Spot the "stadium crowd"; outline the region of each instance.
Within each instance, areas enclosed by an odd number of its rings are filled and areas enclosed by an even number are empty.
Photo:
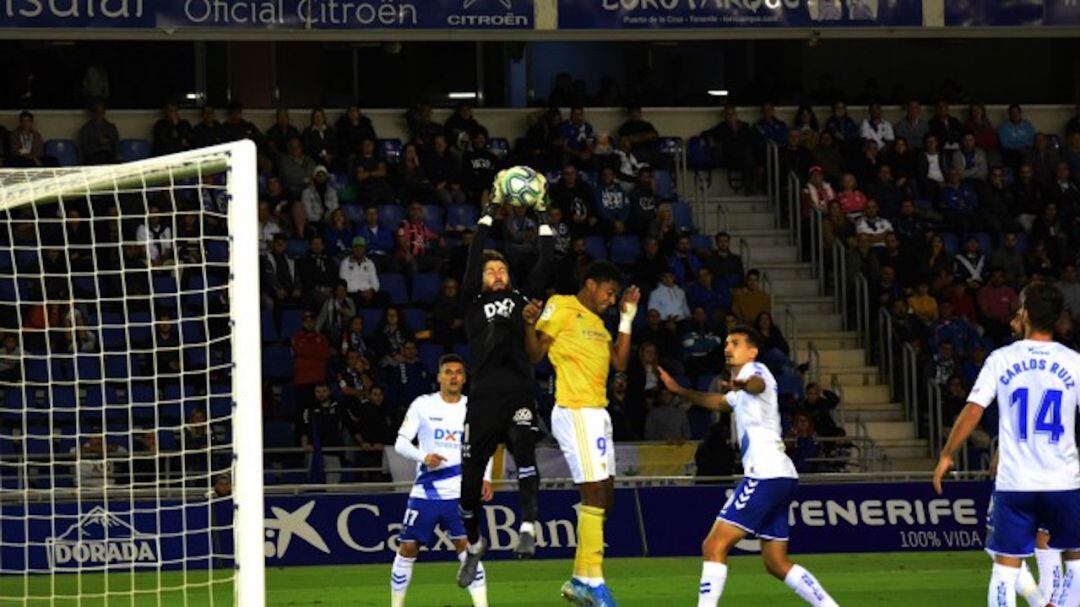
[[[318,468],[318,480],[338,480],[342,463],[371,470],[348,478],[379,479],[383,451],[412,399],[433,389],[435,360],[448,350],[465,355],[460,280],[473,227],[499,168],[527,163],[548,175],[559,262],[549,293],[574,293],[578,277],[593,258],[611,258],[644,293],[630,369],[612,380],[609,406],[617,441],[702,439],[698,469],[727,474],[734,469],[726,425],[675,399],[658,381],[659,365],[702,388],[717,382],[726,331],[737,323],[753,324],[768,340],[764,361],[781,379],[788,446],[801,471],[832,469],[817,461],[838,451],[837,443],[816,440],[844,435],[829,413],[839,404],[835,394],[801,382],[756,270],[744,267],[728,233],[696,234],[687,205],[677,199],[665,140],[634,106],[615,136],[594,132],[584,107],[538,109],[515,144],[491,136],[464,102],[444,124],[434,121],[430,104],[408,110],[409,141],[379,139],[370,119],[355,105],[336,118],[316,108],[301,128],[284,108],[264,131],[244,118],[242,105],[233,103],[219,123],[215,107],[203,106],[198,124],[188,124],[170,102],[154,127],[148,152],[157,155],[247,138],[259,146],[259,224],[266,444],[269,448],[304,447],[308,462],[283,454],[276,461],[282,468]],[[918,101],[907,104],[905,117],[891,125],[875,103],[858,122],[839,101],[822,123],[810,107],[799,108],[789,127],[766,102],[753,124],[740,120],[735,106],[725,107],[723,120],[688,145],[693,169],[728,168],[733,187],[761,191],[766,143],[778,144],[781,169],[794,172],[804,182],[802,214],[823,213],[822,241],[846,247],[848,281],[866,277],[873,307],[888,310],[897,334],[922,352],[927,374],[953,394],[966,390],[988,349],[1006,339],[1018,288],[1032,280],[1058,281],[1074,316],[1080,315],[1075,253],[1080,235],[1080,118],[1069,121],[1065,141],[1036,131],[1015,106],[997,127],[975,103],[962,123],[941,100],[926,119]],[[71,203],[51,222],[47,206],[13,211],[7,246],[44,245],[42,257],[8,259],[28,286],[4,283],[4,300],[25,302],[18,314],[10,314],[0,359],[4,379],[42,378],[40,369],[18,368],[18,354],[90,353],[126,345],[152,347],[156,354],[133,358],[125,377],[131,403],[140,389],[168,394],[185,426],[210,426],[225,348],[204,345],[228,327],[183,321],[185,311],[213,312],[224,308],[223,215],[229,202],[218,182],[208,179],[169,198],[98,197],[93,212]],[[536,258],[537,218],[521,209],[502,208],[490,246],[502,249],[519,279]],[[122,156],[119,134],[99,102],[77,138],[78,163],[116,163]],[[7,166],[44,167],[72,163],[47,152],[31,113],[23,111],[2,152]],[[106,269],[98,281],[51,280],[71,268]],[[540,409],[551,409],[550,366],[538,368]],[[134,322],[146,330],[118,336],[107,328]],[[184,448],[197,439],[179,431],[172,447]],[[181,403],[192,391],[203,396],[206,407]],[[1063,325],[1061,339],[1076,346],[1076,334]],[[100,297],[96,310],[69,303]],[[304,481],[308,474],[281,474],[278,481]],[[180,293],[210,287],[206,300]],[[198,434],[210,442],[225,429]]]

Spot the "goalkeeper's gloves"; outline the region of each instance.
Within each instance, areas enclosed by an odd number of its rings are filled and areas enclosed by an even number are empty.
[[[499,214],[499,210],[505,199],[505,193],[502,186],[504,179],[505,169],[497,174],[492,185],[488,201],[483,210],[483,215],[494,218]]]

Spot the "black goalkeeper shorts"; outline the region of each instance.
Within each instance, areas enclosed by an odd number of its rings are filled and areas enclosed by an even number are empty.
[[[475,458],[485,464],[500,443],[510,443],[524,431],[538,437],[539,431],[537,407],[531,393],[503,391],[504,392],[485,392],[469,396],[462,451],[463,462]]]

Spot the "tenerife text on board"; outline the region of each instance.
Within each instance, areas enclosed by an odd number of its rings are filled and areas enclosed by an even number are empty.
[[[602,0],[602,8],[607,11],[662,10],[681,10],[685,7],[691,10],[709,9],[726,10],[736,9],[750,11],[757,11],[763,9],[775,11],[782,9],[797,9],[804,5],[807,0]]]
[[[30,19],[40,17],[67,18],[74,19],[103,17],[109,19],[125,19],[142,17],[144,10],[144,0],[2,0],[3,15],[10,18],[19,17]]]

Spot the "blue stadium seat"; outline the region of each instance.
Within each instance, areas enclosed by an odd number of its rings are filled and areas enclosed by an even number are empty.
[[[712,151],[705,139],[696,136],[690,138],[688,142],[687,157],[688,168],[695,170],[710,170],[715,168],[716,164],[713,158]]]
[[[135,403],[156,403],[157,399],[156,391],[153,385],[145,383],[136,383],[131,386],[129,397],[130,402]]]
[[[216,419],[226,418],[232,414],[233,402],[231,396],[217,396],[211,398],[209,404],[209,417]]]
[[[119,143],[121,160],[124,162],[132,162],[149,158],[151,154],[150,142],[145,139],[121,139]]]
[[[27,381],[37,383],[47,383],[49,380],[49,368],[48,361],[41,359],[24,359],[24,376]]]
[[[281,312],[281,329],[280,333],[283,340],[289,341],[295,333],[301,329],[301,325],[303,310],[295,309],[286,309]]]
[[[358,312],[363,319],[363,335],[366,337],[371,337],[375,335],[383,318],[384,312],[382,309],[368,308],[361,308]]]
[[[441,279],[438,274],[428,273],[414,275],[412,283],[412,301],[424,303],[432,303],[441,290]]]
[[[421,360],[425,363],[429,370],[433,373],[437,372],[438,361],[444,353],[444,349],[441,345],[433,344],[422,344],[419,348]]]
[[[782,375],[777,378],[777,388],[779,394],[791,396],[799,400],[803,399],[803,382],[797,375]]]
[[[404,311],[404,319],[407,326],[413,331],[418,331],[428,328],[428,324],[427,320],[428,314],[423,310],[412,308],[406,308]]]
[[[392,204],[383,204],[377,206],[378,218],[378,224],[380,228],[392,231],[397,229],[404,218],[404,210],[400,205]]]
[[[960,248],[959,240],[956,234],[946,232],[939,234],[942,239],[945,249],[950,257],[954,256],[959,252]]]
[[[429,229],[437,233],[442,233],[444,226],[444,211],[442,207],[438,205],[432,205],[424,205],[425,217],[425,223]]]
[[[471,227],[475,225],[479,218],[479,210],[475,205],[465,204],[453,204],[448,207],[446,221],[446,226],[462,226]]]
[[[167,274],[155,273],[153,276],[153,291],[155,295],[171,295],[178,293],[178,285],[175,277]]]
[[[290,384],[286,384],[281,387],[279,406],[278,412],[281,419],[295,419],[297,409],[295,387]]]
[[[22,388],[10,387],[4,390],[4,407],[8,409],[18,409],[24,407],[28,399]]]
[[[587,236],[585,239],[585,251],[595,260],[603,260],[607,259],[607,253],[606,246],[602,237],[596,236]]]
[[[86,299],[97,298],[97,282],[95,278],[90,276],[73,276],[72,281],[73,291],[78,297]]]
[[[286,254],[293,259],[298,259],[307,254],[309,246],[308,241],[303,239],[289,239],[286,250]]]
[[[93,384],[85,388],[82,398],[80,400],[81,410],[85,411],[89,409],[100,409],[106,404],[105,388],[102,384]],[[109,387],[108,389],[115,393],[115,388]],[[54,402],[52,406],[56,407],[61,406]]]
[[[400,274],[385,274],[379,277],[380,287],[380,291],[388,294],[392,303],[397,304],[404,304],[408,302],[408,295],[406,291],[405,277]]]
[[[229,260],[229,244],[223,240],[207,240],[205,244],[206,252],[206,261],[210,261],[225,262]]]
[[[277,327],[273,317],[273,313],[268,310],[263,310],[261,313],[261,338],[263,342],[274,342],[280,340]]]
[[[61,409],[75,409],[78,400],[74,386],[51,386],[49,393],[49,407]]]
[[[640,239],[636,236],[618,235],[613,237],[611,245],[611,261],[619,265],[626,266],[631,266],[636,264],[642,253],[642,249]]]
[[[681,230],[692,230],[694,226],[693,221],[692,210],[688,204],[679,202],[675,202],[671,204],[676,226]]]
[[[131,373],[129,372],[131,361],[127,354],[105,354],[105,376],[107,379],[124,380],[128,379]]]
[[[386,161],[389,165],[395,165],[399,162],[403,149],[403,143],[398,139],[377,139],[376,144],[376,149]]]
[[[510,146],[509,142],[506,138],[496,137],[492,137],[488,143],[488,150],[501,161],[506,159],[509,155],[510,151]]]
[[[1017,250],[1023,253],[1027,250],[1029,243],[1029,238],[1027,233],[1021,232],[1017,236]]]
[[[354,224],[358,224],[363,221],[364,209],[361,205],[351,204],[346,204],[340,206],[347,219]]]
[[[188,347],[184,349],[184,356],[185,370],[188,371],[194,369],[203,369],[207,367],[208,357],[206,348],[202,346]]]
[[[16,280],[9,278],[0,278],[0,301],[9,302],[17,301],[18,298],[16,288]]]
[[[662,169],[654,170],[654,175],[657,194],[662,198],[673,198],[675,193],[673,176],[670,171]]]
[[[276,347],[272,346],[263,348],[262,360],[263,366],[263,372],[266,377],[270,379],[278,379],[291,380],[293,376],[293,365],[292,356],[290,348],[284,347]]]
[[[461,357],[468,363],[471,357],[470,353],[470,349],[468,344],[458,343],[454,344],[452,349],[453,353]]]
[[[44,149],[45,155],[57,158],[61,166],[68,167],[78,165],[78,155],[76,145],[73,140],[65,139],[51,139],[46,141]]]

